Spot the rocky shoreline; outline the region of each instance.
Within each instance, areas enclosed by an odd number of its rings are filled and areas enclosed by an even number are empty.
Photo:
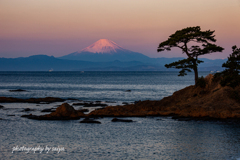
[[[135,104],[120,106],[111,107],[111,106],[91,112],[88,116],[114,117],[133,117],[156,116],[169,116],[182,118],[203,119],[201,120],[220,119],[224,120],[233,119],[240,119],[240,85],[233,89],[233,88],[227,86],[223,87],[217,82],[213,81],[213,75],[209,75],[205,78],[206,84],[204,88],[192,86],[187,87],[181,90],[174,92],[172,96],[166,97],[161,100],[157,101],[141,101]]]
[[[159,116],[170,116],[174,119],[181,121],[198,120],[203,120],[240,121],[240,85],[233,89],[233,88],[227,86],[223,87],[218,82],[213,80],[213,75],[209,75],[205,77],[206,85],[204,88],[193,86],[189,86],[181,90],[174,92],[172,96],[166,97],[161,100],[149,101],[150,100],[134,102],[136,104],[128,104],[121,106],[108,106],[99,102],[95,104],[91,103],[73,103],[73,105],[80,105],[88,107],[91,106],[93,107],[99,105],[104,108],[96,109],[88,114],[84,114],[83,109],[75,110],[73,107],[66,103],[64,103],[55,110],[54,110],[49,114],[38,116],[30,114],[21,116],[31,119],[42,120],[71,120],[83,118],[110,117],[136,117]],[[0,103],[11,103],[15,102],[34,103],[40,103],[44,102],[48,103],[57,102],[64,102],[65,100],[60,98],[56,98],[50,97],[42,98],[34,99],[36,98],[24,99],[12,98],[0,97]]]

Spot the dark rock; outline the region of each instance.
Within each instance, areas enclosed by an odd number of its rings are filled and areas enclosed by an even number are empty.
[[[16,116],[14,115],[6,115],[9,116]]]
[[[55,112],[51,109],[44,109],[40,112]]]
[[[87,103],[74,103],[71,105],[78,106],[83,106],[89,104]]]
[[[174,116],[171,118],[179,121],[191,121],[193,119],[191,118],[180,116],[176,116],[178,115]]]
[[[0,109],[4,108],[4,106],[0,105]]]
[[[142,102],[140,99],[139,101],[135,101],[134,104],[138,104],[138,103]]]
[[[20,112],[23,112],[34,111],[36,109],[25,108],[25,109]]]
[[[124,102],[122,102],[122,104],[127,105],[130,103]]]
[[[102,107],[105,107],[109,105],[105,104],[90,104],[92,103],[84,105],[84,107],[100,107],[98,106]]]
[[[85,120],[80,121],[80,123],[94,123],[101,124],[101,122],[91,119],[87,118],[83,119]]]
[[[125,90],[125,92],[131,92],[131,90]]]
[[[114,122],[134,122],[132,120],[124,119],[113,118],[111,121]]]
[[[114,101],[106,101],[106,103],[117,103]]]
[[[87,109],[80,109],[76,111],[81,112],[83,113],[84,112],[89,112],[89,110]]]
[[[71,98],[67,98],[67,100],[74,100],[74,101],[79,99]]]
[[[22,92],[27,91],[22,89],[17,89],[15,90],[8,90],[11,92]]]
[[[3,120],[1,117],[0,120]]]

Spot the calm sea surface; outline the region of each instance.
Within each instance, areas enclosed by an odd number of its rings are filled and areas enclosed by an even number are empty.
[[[232,123],[192,121],[177,121],[167,117],[128,118],[136,121],[132,123],[115,123],[111,122],[111,118],[102,118],[98,119],[102,124],[83,124],[78,122],[81,120],[61,121],[37,121],[19,117],[24,114],[33,114],[40,115],[42,109],[51,108],[62,103],[42,104],[16,103],[0,103],[4,108],[0,110],[0,148],[0,159],[105,159],[214,159],[240,159],[240,125]],[[193,74],[183,77],[178,77],[176,72],[71,72],[0,72],[0,96],[24,98],[58,97],[63,98],[70,104],[80,101],[100,101],[109,103],[111,105],[120,105],[124,102],[131,103],[138,100],[159,100],[186,86],[194,84]],[[8,92],[12,89],[23,89],[27,92]],[[21,111],[26,108],[36,109],[26,113]],[[200,75],[206,76],[210,72],[200,72]],[[37,150],[34,154],[33,150],[26,151],[31,148]],[[70,98],[79,99],[77,100],[66,100]],[[124,92],[127,90],[131,90],[131,92]],[[42,149],[41,153],[37,149]]]

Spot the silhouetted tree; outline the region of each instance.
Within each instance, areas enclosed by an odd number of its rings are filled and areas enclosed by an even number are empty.
[[[239,85],[240,85],[240,52],[240,48],[236,48],[238,47],[236,45],[232,47],[232,49],[233,53],[229,55],[227,62],[223,63],[222,67],[225,67],[226,69],[220,73],[218,73],[214,76],[216,77],[220,75],[222,78],[221,82],[219,83],[223,86],[227,86],[226,85],[231,87],[234,88]]]
[[[209,30],[205,31],[201,31],[200,25],[195,27],[188,27],[181,30],[176,31],[175,33],[169,36],[168,40],[165,41],[159,44],[157,51],[160,52],[165,50],[169,51],[174,47],[181,48],[182,52],[186,54],[188,58],[181,60],[168,64],[164,65],[166,66],[164,67],[171,68],[181,69],[178,76],[182,76],[186,75],[186,71],[191,72],[191,70],[193,70],[195,74],[195,85],[197,84],[198,78],[198,64],[202,63],[204,61],[198,60],[199,56],[215,52],[222,52],[223,48],[212,43],[210,42],[216,42],[215,35],[212,34],[216,31],[212,31]]]

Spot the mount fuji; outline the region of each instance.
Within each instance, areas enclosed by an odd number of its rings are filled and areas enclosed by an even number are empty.
[[[116,61],[116,60],[125,62],[128,61],[138,61],[143,62],[150,61],[151,58],[140,53],[131,51],[123,48],[114,42],[110,40],[106,39],[100,39],[100,40],[85,48],[80,51],[75,52],[58,58],[61,58],[59,59],[78,60],[96,62],[103,62]]]

